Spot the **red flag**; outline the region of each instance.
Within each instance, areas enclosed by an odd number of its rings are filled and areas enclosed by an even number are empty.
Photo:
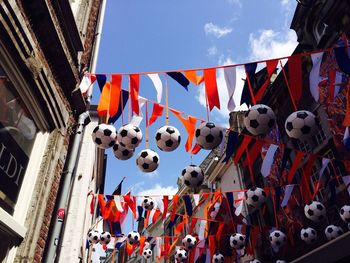
[[[303,174],[302,175],[300,184],[301,190],[302,196],[303,194],[304,203],[307,203],[312,200],[312,195],[310,189],[309,182],[310,184],[310,178],[312,173],[312,169],[316,159],[317,159],[317,156],[315,154],[311,154],[310,153],[309,158],[303,170]]]
[[[293,161],[292,167],[290,168],[288,176],[288,183],[290,184],[292,181],[294,177],[295,173],[297,170],[301,162],[303,157],[304,157],[304,153],[300,151],[297,151],[297,153]]]
[[[270,83],[270,79],[273,73],[274,73],[278,63],[278,60],[268,60],[270,61],[266,61],[267,69],[267,74],[268,76],[266,80],[262,86],[260,88],[255,96],[256,103],[257,102],[259,102],[262,98],[266,89]]]
[[[145,246],[145,236],[141,236],[140,238],[139,245],[139,254],[142,255],[144,246]]]
[[[179,198],[178,195],[174,195],[173,198],[173,208],[170,216],[170,220],[173,221],[174,221],[176,211],[178,199]]]
[[[256,159],[261,152],[261,150],[265,142],[260,140],[256,140],[256,141],[250,148],[248,154],[249,152],[249,160],[251,163],[251,165],[253,165]],[[248,164],[248,158],[246,158],[246,160],[244,162],[244,166],[245,168]]]
[[[157,119],[158,117],[162,116],[163,112],[164,106],[157,103],[154,103],[153,107],[152,114],[149,121],[149,126],[153,124]]]
[[[130,77],[130,92],[131,98],[132,112],[137,114],[138,116],[139,114],[139,104],[138,100],[139,86],[139,75],[137,74],[131,74]]]
[[[243,139],[242,143],[241,143],[236,152],[234,160],[234,163],[237,165],[242,155],[249,144],[251,142],[252,138],[247,136],[246,135]]]
[[[124,200],[127,204],[131,211],[132,211],[134,218],[136,218],[136,202],[135,197],[131,198],[130,193],[130,192],[124,196]]]
[[[194,228],[195,227],[198,220],[198,218],[192,218],[191,221],[189,232],[190,234]]]
[[[301,56],[299,55],[294,55],[288,58],[288,70],[289,82],[290,90],[294,99],[297,105],[302,93],[302,71]]]
[[[220,103],[217,86],[216,77],[216,69],[214,68],[210,68],[212,69],[205,69],[204,71],[204,75],[206,94],[208,104],[210,111],[216,106],[219,110],[220,108]]]
[[[110,83],[108,82],[106,82],[102,90],[102,91],[98,105],[97,110],[98,114],[100,117],[108,115],[107,114],[110,101]]]
[[[209,248],[211,256],[214,255],[215,250],[216,246],[215,241],[215,236],[209,236]]]
[[[120,100],[121,88],[122,75],[117,74],[113,74],[111,77],[110,88],[110,99],[109,112],[109,116],[114,116],[118,111],[119,104]]]
[[[93,215],[94,214],[95,202],[95,197],[93,193],[90,194],[92,197],[90,204],[90,214]]]
[[[195,144],[195,145],[191,151],[191,154],[196,155],[201,149],[199,145],[197,144]]]
[[[161,213],[161,212],[158,208],[154,213],[153,216],[152,221],[153,225],[157,220]]]
[[[219,222],[219,226],[216,234],[216,241],[219,243],[222,237],[221,236],[223,229],[225,225],[225,223],[223,222]]]
[[[178,235],[182,233],[183,231],[184,233],[185,226],[187,219],[186,221],[186,216],[183,216],[183,221],[177,225],[175,229],[174,230],[175,235]]]
[[[168,203],[169,201],[168,196],[163,196],[163,197],[162,201],[163,200],[164,211],[163,212],[162,219],[163,221],[166,217],[168,208]]]

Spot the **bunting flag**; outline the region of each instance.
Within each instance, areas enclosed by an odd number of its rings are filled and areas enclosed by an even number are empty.
[[[350,80],[348,80],[347,88],[346,99],[346,111],[343,123],[343,126],[349,127],[350,125]]]
[[[259,89],[256,94],[255,96],[255,100],[258,102],[262,99],[265,92],[267,88],[271,82],[271,78],[272,76],[275,72],[277,67],[278,61],[279,60],[268,60],[267,62],[266,60],[267,77],[266,81],[263,84]]]
[[[149,78],[150,78],[153,83],[154,86],[156,90],[157,96],[157,102],[159,103],[161,102],[163,87],[162,82],[158,74],[147,74]]]
[[[236,67],[225,67],[224,70],[224,75],[226,86],[228,93],[228,101],[227,108],[231,113],[235,108],[236,106],[234,100],[234,94],[236,87]]]
[[[79,88],[83,96],[84,96],[91,86],[95,81],[96,79],[96,75],[92,74],[84,74],[84,75],[79,86]]]
[[[137,74],[130,74],[129,79],[130,77],[130,96],[131,102],[132,112],[137,114],[138,116],[140,112],[139,107],[139,100],[138,102],[139,96],[138,97],[139,91],[139,75]]]
[[[346,175],[348,176],[343,176],[342,178],[343,182],[345,185],[349,195],[350,195],[350,175]]]
[[[328,165],[330,161],[328,158],[322,158],[322,166],[319,172],[319,176],[318,181],[315,188],[313,198],[314,199],[320,188],[322,183],[321,181],[322,181],[323,174]]]
[[[174,195],[172,200],[173,208],[172,206],[172,211],[170,217],[170,221],[174,221],[176,212],[177,205],[178,199],[178,195]]]
[[[192,202],[190,196],[186,195],[184,195],[183,198],[184,204],[185,202],[185,207],[186,213],[188,216],[192,216],[193,211]]]
[[[201,149],[201,147],[196,143],[192,150],[191,149],[191,154],[194,155],[196,155]]]
[[[111,123],[115,123],[120,117],[123,113],[126,104],[127,104],[129,96],[129,92],[125,90],[121,90],[120,98],[122,98],[119,101],[118,110],[114,116],[110,116],[109,121],[107,122]]]
[[[239,146],[236,152],[234,160],[235,165],[237,165],[242,155],[245,151],[252,139],[252,137],[246,137],[246,135],[243,139],[243,140]]]
[[[164,106],[157,103],[154,103],[153,106],[152,114],[149,121],[149,126],[153,124],[157,119],[158,117],[162,116],[164,108]]]
[[[226,148],[225,159],[224,157],[223,162],[227,163],[230,159],[234,152],[236,151],[238,143],[238,133],[230,130],[228,136]]]
[[[345,74],[350,75],[350,59],[348,53],[348,48],[343,46],[344,47],[338,47],[334,49],[334,52],[337,63],[339,67]]]
[[[309,80],[310,92],[313,97],[317,103],[319,100],[319,82],[321,81],[320,72],[320,68],[324,52],[319,52],[321,53],[317,53],[311,54],[312,63],[313,65],[309,75]]]
[[[139,127],[143,119],[143,115],[142,110],[143,107],[147,101],[148,100],[142,97],[139,97],[138,100],[139,114],[135,115],[137,114],[133,115],[133,116],[130,122],[132,124],[135,126]]]
[[[261,168],[261,174],[266,178],[270,173],[272,164],[273,164],[275,152],[277,151],[278,147],[277,145],[273,144],[272,143],[269,147],[267,152],[264,158]]]
[[[163,204],[163,209],[162,220],[164,221],[166,217],[168,209],[169,197],[167,196],[163,196],[163,200],[162,198]]]
[[[296,155],[293,161],[293,163],[290,169],[288,176],[288,182],[290,185],[293,180],[295,174],[297,170],[298,169],[303,157],[304,157],[305,153],[300,151],[296,151]]]
[[[188,90],[188,86],[190,83],[188,79],[180,72],[167,72],[166,74],[170,76],[172,78],[187,90]]]
[[[246,74],[246,83],[243,88],[242,95],[241,99],[240,104],[241,105],[245,103],[247,106],[252,104],[252,97],[253,87],[255,83],[255,72],[257,67],[257,63],[249,63],[244,66]]]
[[[288,78],[290,90],[292,94],[294,101],[295,101],[297,105],[302,95],[302,89],[303,85],[302,80],[302,71],[301,56],[299,55],[295,55],[288,58]]]
[[[88,195],[91,196],[90,209],[90,214],[93,215],[94,215],[95,209],[95,196],[92,192]]]
[[[204,77],[202,76],[197,76],[196,71],[197,70],[187,70],[186,72],[185,70],[185,75],[189,81],[190,80],[193,84],[197,85],[199,85],[204,81]]]
[[[311,154],[304,168],[303,169],[303,174],[301,178],[300,185],[301,192],[303,196],[304,203],[308,203],[312,198],[312,197],[310,189],[310,178],[312,174],[312,169],[317,157],[316,155],[312,154]]]
[[[217,87],[216,76],[216,71],[215,67],[210,69],[205,69],[204,72],[205,89],[206,93],[206,97],[210,112],[216,106],[219,110],[220,108],[220,101]]]
[[[110,90],[110,101],[109,112],[109,116],[113,116],[118,112],[118,108],[120,103],[121,87],[122,75],[117,74],[113,74],[111,75]]]
[[[288,160],[290,156],[292,150],[289,148],[285,147],[284,150],[282,158],[282,160],[280,168],[280,177],[282,177],[284,170],[286,166]]]
[[[281,207],[284,208],[287,204],[293,191],[294,187],[294,185],[287,185],[285,188],[284,193],[284,197],[281,203]]]
[[[100,98],[97,109],[98,115],[101,117],[106,116],[109,110],[110,98],[110,83],[106,81],[103,87],[102,92],[100,96]]]
[[[343,141],[343,143],[347,150],[350,151],[350,138],[349,127],[346,127],[344,134]]]
[[[260,153],[261,155],[261,150],[265,142],[260,140],[255,140],[252,145],[249,149],[249,151],[247,151],[249,156],[245,159],[243,166],[246,167],[249,163],[250,161],[250,164],[253,164],[259,155]]]
[[[103,87],[104,87],[107,81],[107,79],[106,75],[104,75],[98,74],[100,75],[96,75],[97,82],[100,90],[101,92],[103,91]]]

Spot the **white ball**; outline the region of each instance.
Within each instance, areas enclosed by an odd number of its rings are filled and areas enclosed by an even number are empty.
[[[100,237],[101,235],[99,231],[97,230],[91,230],[88,234],[88,240],[90,244],[95,244],[99,242],[100,241]]]
[[[261,104],[257,104],[257,105],[252,106],[249,110],[245,115],[244,120],[244,124],[247,130],[253,135],[265,135],[272,129],[275,124],[275,115],[271,108],[265,105]]]
[[[133,155],[135,150],[131,149],[129,149],[123,146],[117,142],[116,142],[113,147],[113,152],[115,157],[120,160],[126,160],[130,159]]]
[[[314,222],[318,222],[326,218],[326,209],[322,203],[315,201],[313,201],[306,205],[305,204],[304,210],[305,216],[309,219]]]
[[[99,124],[99,125],[95,127],[92,133],[92,137],[93,141],[96,145],[98,148],[105,149],[112,147],[115,143],[115,141],[117,134],[115,127],[113,125],[103,124]]]
[[[174,151],[179,145],[181,141],[181,138],[180,133],[176,127],[166,125],[157,130],[155,137],[156,143],[158,148],[163,151],[168,152]]]
[[[325,232],[326,237],[328,240],[329,241],[334,239],[338,237],[344,233],[342,228],[338,226],[332,225],[330,225],[326,227]]]
[[[159,165],[160,161],[159,155],[154,151],[150,149],[144,149],[146,150],[142,150],[138,155],[136,162],[137,165],[141,171],[147,173],[155,171]]]
[[[254,259],[249,262],[250,263],[260,263],[262,262],[257,259]]]
[[[279,248],[285,245],[287,241],[286,235],[281,231],[280,230],[276,230],[272,232],[271,231],[269,238],[270,238],[270,242],[273,247],[275,247]]]
[[[246,191],[246,203],[250,206],[257,208],[261,207],[266,201],[266,193],[262,188],[254,187]]]
[[[245,235],[239,234],[240,233],[235,233],[230,236],[230,246],[235,249],[240,250],[244,248],[245,246]]]
[[[143,208],[148,211],[152,210],[155,206],[156,203],[154,199],[153,201],[153,199],[149,197],[145,197],[143,200],[142,205]]]
[[[147,248],[143,249],[142,255],[144,259],[150,259],[152,256],[152,250],[150,248]]]
[[[106,244],[106,245],[110,243],[111,239],[111,234],[108,232],[102,232],[100,238],[100,243],[102,244]]]
[[[292,138],[300,140],[305,140],[309,138],[314,135],[317,129],[316,120],[316,118],[314,114],[308,111],[302,110],[301,111],[297,111],[288,116],[285,123],[285,128],[286,132],[290,138]]]
[[[224,263],[224,256],[222,254],[218,253],[217,253],[213,255],[212,259],[212,263]]]
[[[196,130],[195,134],[197,143],[202,149],[211,150],[218,146],[221,142],[223,138],[223,133],[221,128],[216,126],[215,125],[215,124],[211,122],[206,122],[208,123],[202,123]]]
[[[187,251],[185,249],[181,248],[180,248],[178,249],[177,249],[175,254],[175,258],[177,261],[178,262],[183,262],[187,260]]]
[[[347,223],[350,223],[350,206],[348,205],[344,205],[340,210],[340,216],[343,221]]]
[[[317,238],[317,231],[316,233],[315,229],[309,227],[307,228],[302,228],[300,232],[300,236],[303,241],[308,244],[311,244],[315,242]]]
[[[183,238],[182,242],[183,246],[188,250],[190,250],[196,246],[197,242],[196,238],[191,235],[187,235]]]
[[[127,239],[128,243],[132,245],[137,244],[140,240],[140,234],[136,231],[132,231],[128,233]]]
[[[132,124],[127,124],[123,126],[118,130],[117,139],[117,141],[123,146],[129,149],[135,149],[141,142],[143,137],[142,132],[140,128]]]
[[[188,166],[187,166],[182,170],[181,179],[184,184],[188,187],[192,187],[193,188],[198,187],[203,184],[204,176],[202,169],[198,166],[194,165],[190,165]]]

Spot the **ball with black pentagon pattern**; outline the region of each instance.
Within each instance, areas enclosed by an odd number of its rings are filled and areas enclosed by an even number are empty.
[[[157,130],[155,137],[157,147],[161,150],[166,152],[170,152],[175,150],[179,145],[181,141],[181,138],[180,133],[177,128],[176,128],[172,126],[166,125]]]
[[[128,243],[132,245],[137,244],[139,243],[140,239],[140,234],[136,231],[132,231],[128,233],[127,238]]]
[[[99,231],[97,230],[91,230],[90,232],[89,230],[88,236],[88,240],[90,244],[96,244],[100,241],[100,237],[101,235]]]
[[[142,172],[149,173],[155,171],[159,165],[160,161],[159,155],[154,151],[150,149],[145,149],[140,152],[137,157],[136,162],[137,165]]]
[[[196,140],[197,143],[202,149],[211,150],[218,146],[221,142],[223,138],[223,134],[222,129],[211,122],[206,122],[208,123],[203,123],[197,128],[195,132]]]
[[[306,205],[305,204],[304,210],[305,216],[309,219],[314,222],[318,222],[326,218],[326,209],[323,204],[317,201],[313,201]]]
[[[338,226],[332,225],[330,225],[326,227],[325,232],[326,237],[328,241],[332,240],[338,237],[344,233],[342,228]]]
[[[257,259],[252,259],[254,260],[249,261],[249,263],[261,263],[261,261]]]
[[[130,159],[133,155],[135,150],[133,149],[129,149],[121,145],[117,142],[116,142],[113,147],[113,152],[115,157],[120,160],[126,160]]]
[[[130,123],[119,128],[117,136],[117,141],[123,146],[129,149],[135,149],[141,142],[143,137],[142,132],[140,128]]]
[[[152,200],[154,199],[150,197],[146,197],[143,199],[142,206],[145,210],[150,211],[155,207],[155,202],[156,204],[155,200]]]
[[[310,244],[314,243],[317,239],[317,234],[316,230],[310,227],[306,227],[308,228],[302,228],[300,232],[300,236],[303,241],[307,244]]]
[[[350,223],[350,206],[348,205],[344,205],[340,210],[340,212],[339,213],[342,220],[347,223]]]
[[[143,249],[142,255],[144,259],[150,259],[152,256],[152,250],[150,248],[147,248]]]
[[[115,141],[117,134],[115,127],[113,125],[103,124],[99,124],[99,125],[95,127],[92,133],[92,137],[93,141],[96,145],[98,148],[105,149],[112,147],[115,143]]]
[[[285,128],[287,135],[291,138],[297,139],[302,141],[306,140],[315,134],[317,129],[316,120],[316,118],[314,114],[308,111],[302,110],[301,111],[297,111],[290,114],[286,120],[285,124]]]
[[[219,253],[215,253],[212,258],[212,263],[224,263],[224,259],[225,260],[223,255]]]
[[[105,244],[106,245],[110,243],[111,239],[111,234],[108,232],[102,232],[100,236],[100,242],[101,244]]]
[[[238,250],[240,250],[244,248],[245,246],[245,235],[239,234],[240,233],[235,233],[230,236],[230,246],[235,249]]]
[[[262,188],[254,187],[250,189],[245,193],[246,197],[246,203],[250,206],[254,208],[258,208],[262,206],[266,201],[266,193]]]
[[[202,185],[204,179],[204,175],[202,169],[198,166],[194,165],[190,164],[192,165],[187,166],[182,170],[181,177],[182,182],[188,187],[195,188],[200,186],[201,185]]]
[[[281,231],[280,230],[276,230],[272,232],[271,232],[269,237],[271,245],[272,246],[278,248],[279,248],[285,245],[287,241],[286,235]]]
[[[182,243],[182,245],[188,250],[190,250],[195,247],[197,243],[197,239],[191,235],[187,235],[183,238]]]
[[[274,127],[275,123],[275,115],[273,111],[269,106],[261,104],[257,104],[253,106],[246,113],[244,119],[244,124],[247,130],[253,135],[257,136],[261,135],[265,135]]]
[[[187,259],[187,252],[186,250],[182,248],[178,248],[176,251],[175,256],[176,261],[179,262],[185,262]]]

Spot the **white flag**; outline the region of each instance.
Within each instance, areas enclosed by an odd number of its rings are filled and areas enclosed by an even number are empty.
[[[124,212],[124,210],[122,206],[121,201],[122,201],[121,196],[114,196],[114,200],[116,205],[117,210],[120,212]]]
[[[285,189],[285,194],[283,199],[281,205],[282,208],[286,206],[293,190],[294,189],[294,185],[287,185]]]
[[[82,94],[84,95],[88,90],[92,83],[91,80],[90,75],[86,74],[87,75],[84,75],[82,80],[79,86],[80,89]]]
[[[273,164],[274,159],[274,155],[278,147],[277,145],[273,144],[271,144],[264,158],[261,168],[261,174],[265,177],[267,177],[270,173],[272,164]]]
[[[317,53],[311,54],[311,58],[313,63],[313,67],[310,72],[309,77],[310,91],[316,102],[317,101],[319,100],[319,89],[318,85],[320,81],[319,70],[320,72],[320,67],[323,55],[323,52],[319,52],[321,53]]]
[[[132,119],[131,119],[130,123],[138,127],[139,127],[143,119],[142,107],[143,107],[147,100],[145,98],[141,97],[138,98],[139,108],[139,115],[133,115]]]
[[[162,94],[163,87],[162,82],[158,74],[147,74],[148,76],[152,81],[156,90],[157,94],[157,102],[159,103],[161,102]]]
[[[227,89],[228,93],[228,103],[227,107],[230,112],[234,110],[235,106],[235,101],[234,103],[233,96],[235,91],[236,85],[236,67],[225,67],[224,70],[224,75]]]

